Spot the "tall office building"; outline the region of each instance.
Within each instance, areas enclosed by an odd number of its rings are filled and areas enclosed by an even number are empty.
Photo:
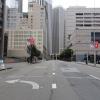
[[[3,54],[4,42],[4,13],[5,9],[4,11],[5,7],[5,0],[0,0],[0,59],[3,58]]]
[[[6,29],[16,29],[16,28],[20,22],[20,18],[22,17],[22,13],[19,13],[17,8],[8,8],[7,11],[7,15],[6,20],[7,20],[5,24],[6,24]]]
[[[53,11],[53,23],[52,21],[53,25],[52,40],[53,38],[52,43],[52,52],[55,56],[55,54],[60,54],[61,52],[64,48],[64,9],[60,7],[56,8],[54,8]]]
[[[42,6],[44,6],[45,10],[45,33],[46,31],[44,38],[45,36],[44,40],[45,42],[44,43],[46,46],[46,48],[49,56],[50,55],[52,54],[52,0],[28,0],[29,2],[33,2],[32,1],[37,3]]]
[[[53,26],[52,21],[52,0],[45,0],[45,6],[46,20],[47,34],[47,39],[46,43],[47,45],[48,55],[51,55],[52,53],[52,30]]]
[[[38,4],[34,2],[29,2],[28,7],[28,13],[22,13],[22,17],[21,15],[20,20],[17,25],[15,29],[9,29],[8,32],[8,56],[11,57],[26,57],[27,55],[27,39],[31,38],[29,37],[34,37],[35,39],[35,43],[36,47],[41,51],[42,54],[44,51],[44,47],[43,40],[45,39],[43,39],[45,32],[44,34],[45,13],[44,7],[43,7]]]
[[[23,0],[6,0],[7,6],[10,8],[17,8],[19,10],[17,11],[21,13],[23,9],[22,10],[23,6]]]
[[[65,41],[66,39],[65,44],[66,42],[65,46],[73,49],[74,51],[74,55],[76,55],[76,60],[81,60],[81,62],[84,58],[84,54],[85,56],[88,52],[89,55],[93,55],[94,54],[94,50],[95,49],[91,48],[91,43],[93,46],[93,42],[98,41],[100,44],[100,8],[94,8],[78,7],[71,7],[66,10],[65,19],[66,19],[65,30]],[[98,49],[96,49],[97,55],[100,55],[100,45]],[[70,33],[71,38],[68,41],[68,37]]]
[[[45,0],[28,0],[28,2],[35,2],[40,5],[43,6],[45,2]]]
[[[21,12],[19,13],[23,12],[22,9],[23,11],[22,7],[23,9],[23,0],[15,0],[18,1],[18,12]]]

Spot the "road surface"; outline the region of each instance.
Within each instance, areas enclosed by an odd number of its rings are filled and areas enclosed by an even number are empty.
[[[97,68],[79,64],[72,62],[73,63],[60,61],[55,60],[57,61],[47,61],[37,64],[32,64],[22,63],[12,64],[10,65],[14,68],[13,69],[0,72],[0,100],[100,100],[100,68]]]

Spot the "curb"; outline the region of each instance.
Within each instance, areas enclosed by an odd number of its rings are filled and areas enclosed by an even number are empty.
[[[86,65],[91,67],[100,68],[99,66],[96,66],[83,63],[77,62],[77,64]]]
[[[13,68],[11,67],[7,67],[9,68],[0,69],[0,71],[9,70]]]

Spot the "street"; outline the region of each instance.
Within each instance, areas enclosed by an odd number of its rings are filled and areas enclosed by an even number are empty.
[[[0,100],[100,100],[100,68],[93,67],[73,62],[65,62],[56,60],[52,60],[50,61],[46,61],[39,63],[35,64],[19,63],[9,64],[8,66],[14,67],[12,69],[3,71],[0,71]]]

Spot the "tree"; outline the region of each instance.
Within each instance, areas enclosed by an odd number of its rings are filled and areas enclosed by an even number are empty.
[[[71,49],[65,49],[60,55],[60,60],[64,60],[71,61],[71,57],[73,56],[73,50]]]
[[[37,49],[35,45],[30,45],[28,46],[27,47],[27,53],[30,55],[29,60],[30,58],[30,63],[32,63],[32,59],[35,57],[39,57],[41,54],[41,52]]]

